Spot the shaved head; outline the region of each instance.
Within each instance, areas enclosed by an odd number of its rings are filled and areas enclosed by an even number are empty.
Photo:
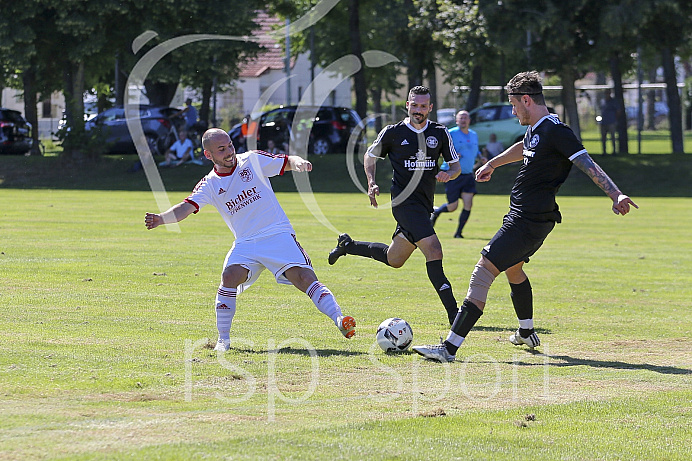
[[[202,145],[204,150],[210,150],[213,139],[219,136],[228,136],[224,130],[217,128],[211,128],[204,133],[202,137]]]

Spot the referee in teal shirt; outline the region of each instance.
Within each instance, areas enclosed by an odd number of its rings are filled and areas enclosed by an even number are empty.
[[[454,212],[457,208],[460,197],[463,203],[463,209],[460,215],[458,226],[453,238],[463,238],[462,231],[469,217],[472,206],[473,197],[476,193],[476,184],[474,176],[474,166],[481,155],[479,148],[477,135],[474,131],[469,129],[470,117],[468,111],[462,110],[456,114],[456,122],[457,126],[449,130],[456,150],[459,156],[459,163],[461,167],[461,173],[457,178],[446,183],[445,188],[447,199],[447,203],[435,208],[431,216],[431,222],[434,226],[437,219],[441,213]]]

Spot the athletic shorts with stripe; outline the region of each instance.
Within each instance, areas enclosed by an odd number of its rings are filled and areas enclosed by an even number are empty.
[[[231,265],[239,265],[249,270],[248,279],[238,287],[238,294],[250,287],[258,278],[262,271],[266,268],[274,275],[277,283],[292,285],[284,275],[284,272],[292,267],[302,267],[312,269],[311,260],[294,235],[289,233],[280,233],[253,239],[247,239],[235,242],[229,251],[224,262],[224,269]]]

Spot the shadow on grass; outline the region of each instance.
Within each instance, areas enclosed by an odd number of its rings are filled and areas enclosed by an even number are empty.
[[[668,366],[663,366],[648,364],[637,364],[618,361],[598,360],[583,358],[577,358],[566,355],[547,355],[543,354],[538,351],[526,351],[538,357],[546,357],[552,360],[550,363],[535,363],[517,362],[507,363],[522,366],[539,366],[562,367],[585,366],[596,368],[606,368],[628,370],[646,370],[661,374],[676,375],[688,375],[692,374],[692,370],[690,369]]]
[[[508,334],[514,333],[515,330],[511,330],[505,327],[485,326],[479,326],[474,326],[472,331],[500,332],[503,332]],[[543,334],[547,335],[552,334],[552,330],[545,328],[535,328],[535,332],[539,334]]]
[[[257,350],[242,348],[230,347],[233,352],[261,355],[278,354],[288,354],[310,356],[314,350],[318,357],[340,356],[358,356],[367,355],[367,353],[361,352],[330,349],[318,349],[316,348],[311,350],[307,349],[295,348],[289,346],[278,349],[266,350]]]

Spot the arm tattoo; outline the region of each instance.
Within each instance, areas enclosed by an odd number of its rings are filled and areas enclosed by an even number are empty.
[[[616,197],[621,193],[619,189],[609,177],[601,168],[598,164],[597,165],[589,155],[587,153],[580,155],[573,160],[573,164],[577,166],[582,171],[611,198]]]

